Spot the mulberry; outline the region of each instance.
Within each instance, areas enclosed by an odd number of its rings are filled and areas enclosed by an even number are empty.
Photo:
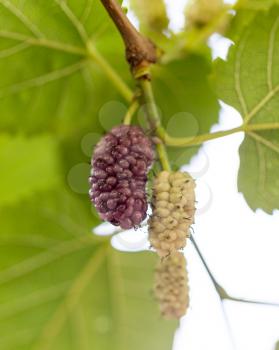
[[[155,279],[154,294],[159,303],[162,316],[168,319],[178,319],[186,314],[186,312],[189,305],[189,300],[188,279],[186,267],[186,261],[184,255],[179,252],[175,252],[170,255],[159,262],[155,272]]]
[[[149,239],[152,247],[156,249],[157,253],[162,257],[169,255],[173,251],[184,248],[186,244],[186,240],[189,234],[189,229],[194,220],[195,206],[195,192],[194,194],[195,183],[189,174],[180,172],[172,172],[162,171],[157,177],[154,182],[152,203],[153,213],[149,220]]]
[[[89,180],[91,187],[89,193],[92,203],[94,204],[102,219],[108,221],[114,225],[119,226],[124,229],[130,229],[140,224],[146,218],[147,202],[145,190],[147,179],[147,172],[152,163],[154,156],[152,144],[139,127],[135,126],[120,125],[115,127],[106,135],[99,142],[96,147],[91,161],[92,169]]]

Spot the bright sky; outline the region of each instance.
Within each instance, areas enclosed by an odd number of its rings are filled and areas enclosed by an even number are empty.
[[[279,303],[279,283],[278,276],[279,256],[278,252],[279,242],[279,213],[270,216],[259,210],[255,213],[250,210],[241,194],[237,193],[237,174],[239,165],[238,148],[244,137],[241,133],[206,143],[192,161],[190,165],[184,168],[197,178],[197,197],[199,210],[194,227],[196,240],[209,266],[219,283],[233,296]],[[276,342],[279,338],[279,308],[246,304],[233,302],[225,302],[224,306],[229,326],[227,326],[218,296],[193,247],[189,243],[185,251],[190,279],[190,290],[191,304],[187,314],[182,320],[181,325],[175,337],[173,350],[273,350]],[[241,117],[234,109],[222,103],[222,111],[220,115],[220,123],[213,127],[212,131],[222,130],[238,126],[241,122]],[[183,24],[183,17],[182,13],[186,0],[167,0],[172,27],[178,30]],[[216,35],[210,42],[214,50],[214,56],[225,57],[229,45],[228,41]],[[114,240],[114,246],[123,249],[122,240],[131,247],[146,247],[145,234],[139,231],[138,241],[129,243],[123,235],[121,239]]]

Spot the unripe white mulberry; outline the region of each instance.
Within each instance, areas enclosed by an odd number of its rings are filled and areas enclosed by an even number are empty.
[[[155,277],[154,294],[159,303],[162,316],[168,319],[178,319],[186,314],[186,312],[189,305],[189,300],[188,279],[186,267],[186,261],[184,255],[179,252],[175,252],[160,261],[156,268]]]
[[[194,191],[195,185],[194,181],[188,173],[162,171],[154,181],[152,203],[153,213],[149,220],[149,238],[151,245],[157,252],[159,256],[163,257],[168,255],[175,250],[178,250],[184,248],[186,244],[186,240],[189,235],[189,230],[194,220],[195,206],[195,195]]]

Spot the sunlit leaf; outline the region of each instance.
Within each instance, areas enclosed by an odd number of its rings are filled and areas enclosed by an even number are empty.
[[[95,238],[90,231],[97,221],[93,220],[88,210],[86,215],[82,204],[73,196],[63,191],[49,196],[40,196],[24,203],[20,206],[0,211],[1,228],[0,241],[0,336],[0,345],[2,349],[23,350],[94,349],[142,349],[143,344],[146,349],[151,350],[157,347],[167,350],[171,348],[172,336],[176,323],[162,321],[151,292],[154,266],[156,259],[155,254],[149,252],[134,254],[116,252],[107,240]],[[33,221],[28,215],[32,209]],[[18,220],[9,220],[16,215]]]
[[[107,127],[120,123],[118,111],[114,108],[102,119],[108,103],[121,104],[133,95],[127,86],[130,79],[129,68],[125,61],[123,41],[99,0],[0,1],[0,67],[1,71],[0,88],[0,129],[8,135],[0,139],[1,184],[0,231],[0,348],[6,350],[131,349],[170,349],[173,335],[178,323],[162,322],[151,292],[154,266],[156,258],[151,252],[131,255],[115,251],[110,245],[110,241],[93,235],[94,228],[101,223],[92,207],[87,195],[90,152]],[[127,109],[124,103],[120,111]]]
[[[88,51],[87,46],[90,40],[91,44],[102,49],[104,57],[110,58],[113,52],[114,69],[126,77],[129,73],[123,54],[123,45],[120,37],[99,1],[68,1],[56,0],[46,1],[41,0],[24,2],[0,1],[0,68],[2,73],[0,83],[0,127],[9,130],[22,130],[29,133],[49,130],[67,136],[77,130],[77,120],[79,128],[87,126],[94,121],[95,127],[100,129],[98,113],[104,103],[120,96],[112,84],[106,80],[95,59]]]
[[[279,8],[274,8],[268,13],[259,13],[255,18],[243,31],[238,42],[230,50],[227,62],[219,60],[216,65],[217,87],[220,98],[237,109],[241,114],[245,123],[249,124],[272,123],[279,122],[278,110],[279,104],[279,44]],[[253,209],[261,208],[269,213],[278,208],[279,198],[279,186],[277,172],[279,164],[279,130],[251,132],[247,133],[244,141],[240,148],[240,165],[238,181],[239,190],[243,193],[249,206]]]
[[[40,136],[27,139],[20,136],[13,137],[1,134],[0,137],[0,162],[1,166],[0,197],[0,205],[13,203],[20,200],[25,197],[33,194],[33,192],[51,189],[59,183],[60,176],[58,146],[52,136]]]
[[[278,0],[239,0],[237,3],[236,8],[240,8],[256,10],[267,10],[272,6],[279,3]]]
[[[217,122],[218,118],[219,106],[217,99],[208,81],[208,76],[210,73],[210,67],[205,59],[197,55],[192,55],[184,59],[174,61],[166,65],[159,66],[154,67],[154,85],[156,100],[160,111],[161,111],[163,123],[167,131],[171,136],[182,137],[193,137],[208,132],[213,124]],[[189,147],[178,149],[169,149],[171,160],[174,166],[180,166],[188,162],[191,157],[197,152],[197,147]]]

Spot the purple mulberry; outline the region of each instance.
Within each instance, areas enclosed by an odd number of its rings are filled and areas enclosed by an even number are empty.
[[[94,204],[102,219],[108,221],[114,225],[119,226],[124,229],[129,229],[139,225],[146,218],[147,204],[147,200],[145,190],[147,179],[147,172],[152,163],[154,155],[151,140],[147,138],[139,127],[135,126],[120,125],[113,128],[108,134],[103,137],[97,145],[94,151],[91,163],[92,167],[91,175],[89,179],[91,187],[89,192],[92,204]]]

